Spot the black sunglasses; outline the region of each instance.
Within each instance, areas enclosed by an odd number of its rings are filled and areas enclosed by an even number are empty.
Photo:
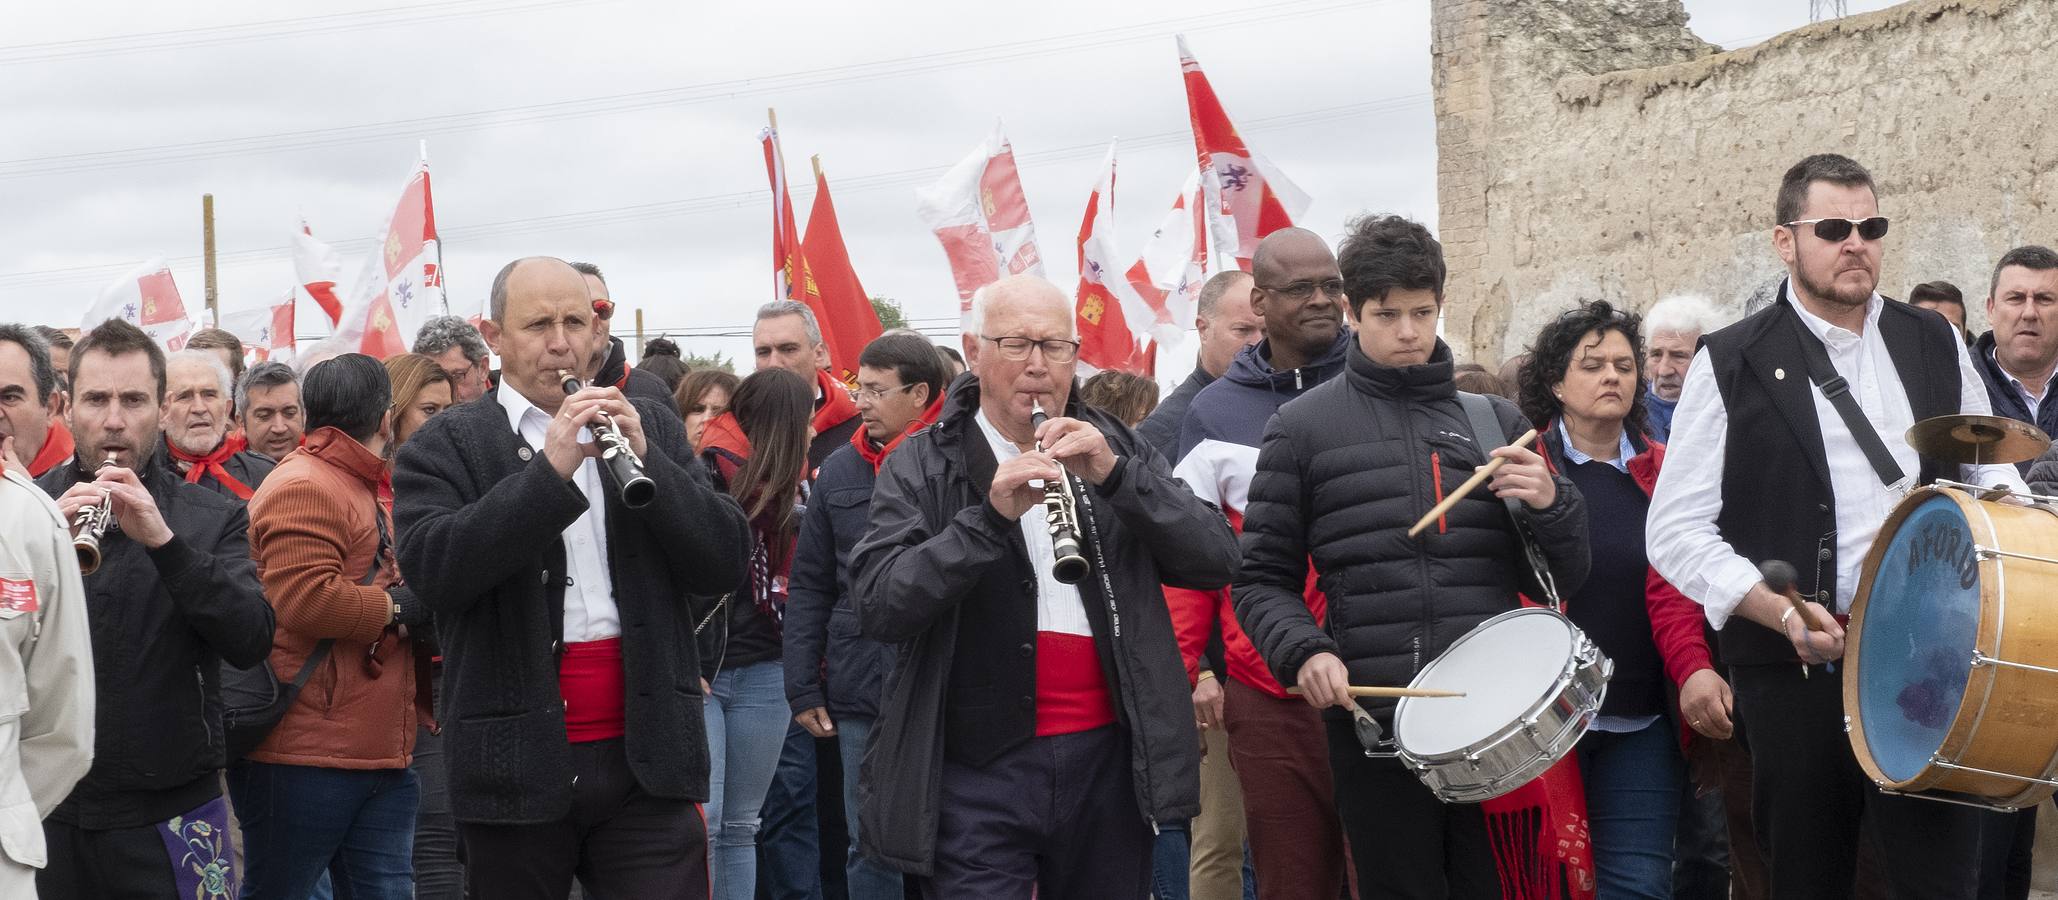
[[[1860,219],[1832,218],[1807,219],[1786,223],[1781,227],[1796,228],[1805,225],[1812,225],[1815,236],[1827,242],[1839,243],[1847,239],[1854,228],[1862,239],[1869,242],[1881,240],[1889,231],[1889,219],[1883,215]]]

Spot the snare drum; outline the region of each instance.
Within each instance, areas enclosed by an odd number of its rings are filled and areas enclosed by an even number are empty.
[[[2028,808],[2052,794],[2058,751],[2058,607],[2058,517],[2046,509],[1982,501],[1951,487],[1924,487],[1909,494],[1888,517],[1866,557],[1847,632],[1844,698],[1847,730],[1859,764],[1881,789],[2003,808]]]
[[[1568,618],[1547,608],[1524,608],[1497,615],[1459,639],[1418,674],[1409,687],[1461,691],[1462,698],[1402,698],[1393,717],[1397,756],[1444,802],[1480,802],[1509,793],[1538,776],[1569,752],[1590,726],[1602,702],[1613,664]]]

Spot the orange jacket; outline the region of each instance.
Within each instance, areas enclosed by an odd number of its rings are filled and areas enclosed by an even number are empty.
[[[249,502],[249,542],[265,594],[276,610],[277,623],[270,663],[281,685],[289,684],[321,638],[335,638],[332,648],[277,726],[248,758],[259,762],[346,769],[404,768],[410,764],[416,730],[413,643],[390,625],[393,605],[386,589],[399,578],[389,550],[372,585],[359,583],[373,564],[379,541],[378,518],[384,515],[375,495],[384,467],[380,457],[337,429],[327,426],[307,435],[304,445],[283,459]]]

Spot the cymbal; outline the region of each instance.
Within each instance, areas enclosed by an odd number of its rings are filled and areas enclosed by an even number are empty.
[[[2036,459],[2051,445],[2051,438],[2035,426],[2007,417],[1972,415],[1948,415],[1930,418],[1917,423],[1906,432],[1906,441],[1920,456],[1948,464],[2009,464]]]

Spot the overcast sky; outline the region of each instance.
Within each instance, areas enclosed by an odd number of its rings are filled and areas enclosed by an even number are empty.
[[[1029,6],[946,2],[677,3],[666,0],[444,0],[401,7],[393,1],[106,3],[12,5],[0,58],[0,318],[73,326],[102,288],[136,260],[168,256],[190,312],[202,311],[200,195],[214,194],[223,310],[267,304],[294,282],[287,237],[300,216],[345,251],[346,283],[383,225],[426,138],[452,305],[477,302],[506,260],[537,253],[597,262],[623,309],[643,308],[648,333],[746,329],[754,307],[770,298],[769,203],[757,131],[776,106],[800,219],[812,194],[808,155],[822,155],[853,262],[868,291],[896,298],[919,325],[953,323],[957,296],[941,250],[914,214],[913,191],[969,152],[997,114],[1006,120],[1051,278],[1071,289],[1076,229],[1109,138],[1122,138],[1117,200],[1120,252],[1134,255],[1194,164],[1173,34],[1182,30],[1246,139],[1314,197],[1305,224],[1332,238],[1359,212],[1388,210],[1434,222],[1436,211],[1427,0],[1127,0],[1051,0]],[[1734,48],[1807,23],[1808,0],[1687,0],[1697,34]],[[746,337],[682,339],[690,351],[748,355]],[[310,303],[299,314],[303,334],[325,324]],[[1853,13],[1892,4],[1852,0]]]

